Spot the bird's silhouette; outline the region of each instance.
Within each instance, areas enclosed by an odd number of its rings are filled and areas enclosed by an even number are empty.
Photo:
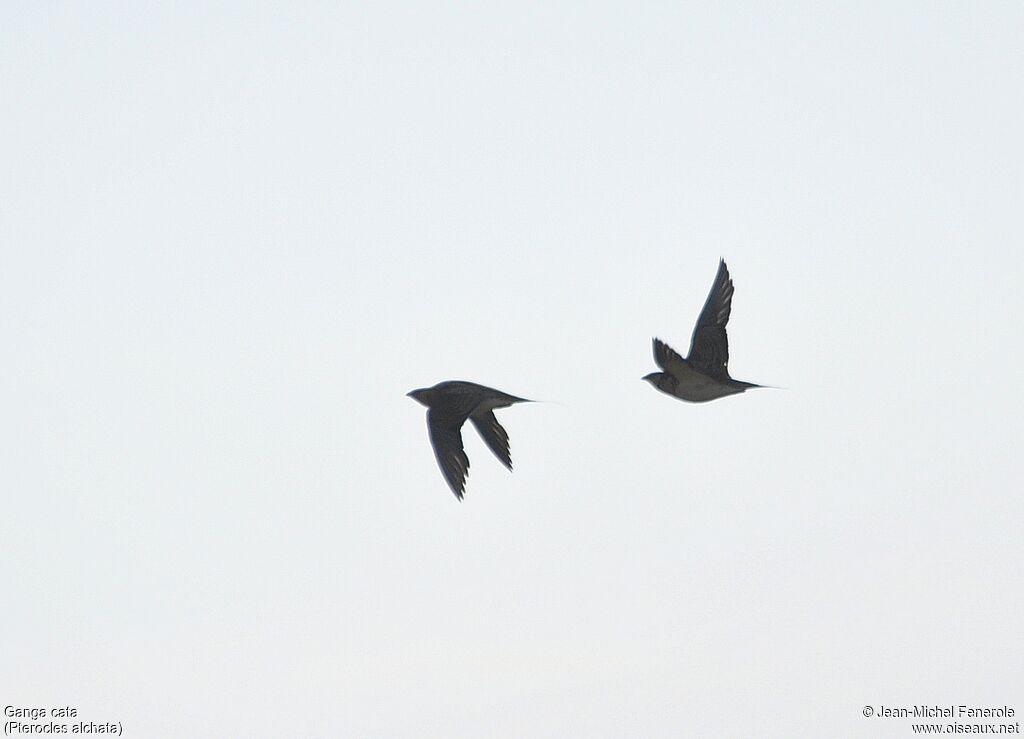
[[[734,286],[725,262],[721,260],[713,285],[694,328],[689,353],[685,359],[658,338],[652,339],[655,362],[664,371],[651,373],[642,378],[664,393],[689,402],[704,402],[763,386],[730,378],[728,370],[729,353],[726,326],[729,320]]]
[[[518,403],[531,401],[471,382],[461,381],[443,381],[432,387],[413,390],[406,394],[428,408],[427,421],[430,440],[439,466],[450,488],[458,499],[462,500],[470,462],[464,450],[461,429],[467,419],[471,421],[490,449],[508,469],[512,469],[508,433],[498,422],[492,411]]]

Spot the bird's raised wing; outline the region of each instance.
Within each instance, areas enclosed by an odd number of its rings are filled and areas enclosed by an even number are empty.
[[[731,301],[734,291],[733,283],[724,260],[721,260],[718,271],[704,306],[694,328],[687,362],[696,369],[712,377],[729,378],[727,367],[729,356],[726,328],[731,312]]]
[[[663,370],[669,374],[678,377],[682,375],[684,371],[683,369],[684,361],[680,355],[668,345],[657,338],[653,338],[653,351],[656,364]]]
[[[470,415],[470,420],[491,450],[508,469],[512,470],[512,463],[510,454],[509,439],[507,432],[499,423],[492,411]]]
[[[439,466],[449,486],[458,499],[463,499],[465,482],[470,464],[468,457],[465,453],[461,433],[461,427],[465,418],[453,417],[439,412],[435,409],[429,409],[427,415],[427,420],[430,439]]]

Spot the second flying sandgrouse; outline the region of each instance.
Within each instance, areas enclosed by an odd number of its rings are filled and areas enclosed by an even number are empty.
[[[698,318],[693,332],[689,354],[685,359],[658,338],[652,339],[655,362],[664,371],[651,373],[642,378],[664,393],[689,402],[704,402],[762,386],[730,378],[727,367],[729,356],[726,328],[730,315],[734,288],[725,261],[721,260],[715,279],[705,304]]]
[[[444,381],[432,387],[413,390],[406,394],[428,408],[427,422],[430,439],[439,466],[450,488],[458,499],[463,499],[465,483],[470,463],[464,450],[461,429],[467,418],[471,421],[490,449],[508,469],[512,469],[508,434],[495,418],[493,410],[522,402],[533,402],[479,384],[463,381]]]

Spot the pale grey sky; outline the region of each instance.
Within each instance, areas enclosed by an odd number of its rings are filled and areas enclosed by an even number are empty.
[[[9,357],[0,367],[3,512],[0,516],[0,704],[75,707],[86,720],[123,722],[125,737],[911,737],[910,720],[863,717],[862,707],[962,704],[1024,708],[1022,325],[1024,7],[1015,3],[234,3],[68,5],[12,2],[1,7],[0,337]],[[549,403],[500,410],[517,469],[509,475],[471,429],[465,436],[472,467],[463,504],[448,492],[428,444],[423,409],[404,393],[446,379],[467,379]],[[671,400],[646,384],[653,335],[684,351],[721,256],[734,277],[730,369],[737,378],[779,386],[696,406]]]

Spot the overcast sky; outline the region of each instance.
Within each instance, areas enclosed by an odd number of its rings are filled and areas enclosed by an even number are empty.
[[[864,706],[1008,705],[1024,713],[1023,389],[1024,7],[1017,3],[88,3],[5,2],[0,10],[0,335],[7,359],[0,366],[0,704],[75,708],[85,721],[122,721],[125,737],[911,737],[910,720],[863,717]],[[497,412],[511,439],[515,473],[507,472],[470,427],[464,437],[472,466],[463,503],[448,491],[427,440],[424,409],[404,393],[446,379],[466,379],[542,401]],[[729,329],[733,377],[776,386],[693,406],[643,384],[656,335],[683,353],[722,256],[736,284]]]

